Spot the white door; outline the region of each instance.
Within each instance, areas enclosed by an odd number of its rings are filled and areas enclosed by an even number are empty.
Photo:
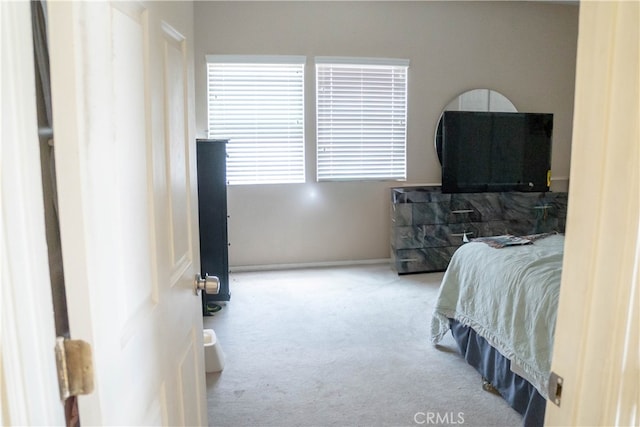
[[[193,294],[193,281],[199,267],[193,88],[193,8],[191,2],[48,2],[53,106],[61,234],[71,337],[89,342],[94,354],[95,392],[79,398],[80,420],[84,425],[206,425],[206,414],[200,298]]]
[[[552,366],[552,370],[563,378],[560,407],[547,402],[545,425],[553,426],[584,425],[638,425],[640,421],[640,33],[640,2],[581,2],[577,60],[575,104],[566,243]]]

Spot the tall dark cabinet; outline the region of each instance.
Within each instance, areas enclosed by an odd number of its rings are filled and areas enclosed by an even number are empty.
[[[220,282],[220,289],[218,295],[207,295],[204,291],[202,295],[203,314],[208,315],[211,311],[210,307],[218,301],[230,301],[228,255],[227,210],[226,149],[227,140],[197,139],[197,166],[198,188],[201,271],[202,278],[207,274],[218,277]]]

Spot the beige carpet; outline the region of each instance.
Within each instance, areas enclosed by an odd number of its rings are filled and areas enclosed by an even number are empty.
[[[208,413],[210,426],[407,426],[424,425],[517,426],[522,424],[521,417],[498,396],[483,391],[480,375],[462,359],[450,334],[437,349],[428,340],[430,316],[442,273],[399,276],[386,265],[238,273],[231,274],[231,300],[215,316],[205,318],[205,327],[214,329],[226,358],[225,371],[207,375]]]

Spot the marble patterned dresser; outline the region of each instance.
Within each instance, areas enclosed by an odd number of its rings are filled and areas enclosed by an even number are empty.
[[[391,252],[392,266],[399,274],[440,271],[445,270],[453,253],[465,240],[480,237],[509,234],[518,236],[556,231],[564,233],[566,220],[567,202],[567,193],[562,192],[530,193],[519,192],[442,194],[439,186],[422,186],[418,187],[391,187]]]

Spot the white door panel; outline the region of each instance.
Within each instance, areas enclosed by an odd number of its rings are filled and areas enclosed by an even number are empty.
[[[191,195],[184,190],[189,188],[190,178],[187,172],[189,165],[188,125],[185,114],[188,110],[187,79],[185,73],[185,56],[186,40],[181,34],[167,23],[163,21],[162,26],[163,35],[162,40],[162,59],[163,81],[165,97],[165,147],[167,159],[166,179],[169,183],[169,212],[170,216],[172,277],[178,278],[187,266],[192,263],[191,249],[193,244],[191,237],[192,226],[189,213],[192,208],[191,203]]]
[[[139,3],[117,2],[51,2],[50,7],[54,123],[57,151],[61,230],[71,334],[73,338],[87,340],[93,347],[96,391],[79,399],[81,421],[85,424],[134,425],[206,425],[201,311],[199,298],[192,293],[193,279],[199,268],[193,113],[192,5],[188,2],[161,2]]]

